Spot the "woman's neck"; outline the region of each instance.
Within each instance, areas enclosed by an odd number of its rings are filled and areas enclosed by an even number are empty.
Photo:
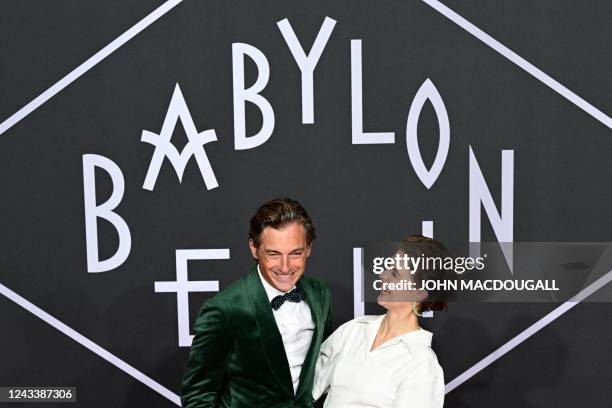
[[[405,310],[403,308],[399,310],[388,310],[380,328],[380,333],[383,338],[389,339],[409,332],[418,330],[420,329],[416,315],[410,310]]]

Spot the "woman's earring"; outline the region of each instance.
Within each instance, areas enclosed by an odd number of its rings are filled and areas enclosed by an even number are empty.
[[[417,305],[415,301],[412,302],[412,307],[414,314],[418,316],[419,317],[423,317],[423,314],[418,312],[417,307]]]

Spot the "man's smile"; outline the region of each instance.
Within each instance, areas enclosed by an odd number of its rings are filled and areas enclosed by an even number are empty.
[[[272,271],[274,275],[277,279],[285,281],[289,281],[292,280],[297,271],[292,272],[285,274],[276,271]]]

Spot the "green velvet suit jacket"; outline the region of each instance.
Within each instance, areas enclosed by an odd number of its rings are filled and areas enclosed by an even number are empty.
[[[299,384],[295,396],[288,362],[281,337],[266,293],[255,266],[251,272],[204,303],[197,317],[194,336],[181,392],[182,406],[187,408],[214,407],[251,408],[312,407],[312,390],[314,371],[321,343],[331,332],[331,301],[329,287],[319,280],[303,275],[296,285],[303,291],[315,325],[311,344],[302,367]]]

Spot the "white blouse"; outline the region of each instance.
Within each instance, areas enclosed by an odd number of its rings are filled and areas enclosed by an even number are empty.
[[[313,400],[319,399],[324,393],[329,392],[323,407],[330,408],[368,407],[391,408],[443,408],[444,396],[444,382],[443,371],[431,346],[432,333],[422,329],[404,334],[387,341],[374,350],[370,351],[384,315],[358,317],[342,325],[322,344],[317,362],[313,390]]]

